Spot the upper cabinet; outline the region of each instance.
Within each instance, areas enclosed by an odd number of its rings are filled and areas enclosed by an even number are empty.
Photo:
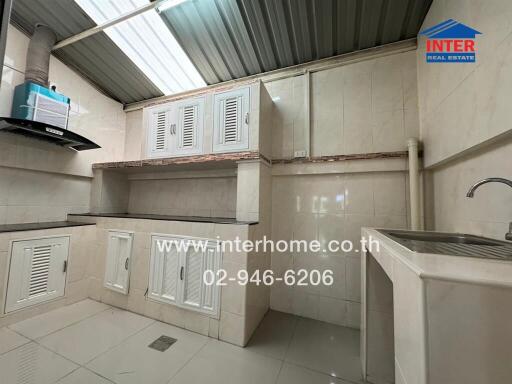
[[[250,88],[246,87],[214,95],[214,115],[213,138],[213,152],[227,152],[247,150],[249,147],[249,134]]]
[[[258,152],[267,157],[271,158],[271,137],[270,132],[273,116],[273,102],[264,85],[259,80],[229,89],[213,90],[202,95],[169,102],[144,109],[144,118],[147,134],[145,157],[153,158],[158,157],[177,157],[218,153],[251,151]]]
[[[171,124],[171,119],[172,109],[170,105],[166,105],[156,108],[152,108],[147,112],[148,130],[148,155],[151,157],[164,156],[169,153],[170,148]]]
[[[169,103],[159,106],[150,108],[145,111],[148,127],[147,152],[148,157],[166,157],[194,155],[203,153],[203,144],[204,108],[205,102],[204,98],[197,98],[177,102]]]
[[[200,98],[196,99],[188,100],[176,103],[176,122],[174,128],[173,138],[174,146],[171,155],[183,156],[201,154],[203,153],[204,109],[205,102],[204,98]]]

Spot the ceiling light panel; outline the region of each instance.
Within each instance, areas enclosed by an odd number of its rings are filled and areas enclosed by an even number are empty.
[[[156,11],[153,9],[114,26],[106,29],[106,33],[164,94],[169,95],[202,87],[206,84],[197,70]],[[148,4],[149,0],[74,0],[97,24],[101,24]]]

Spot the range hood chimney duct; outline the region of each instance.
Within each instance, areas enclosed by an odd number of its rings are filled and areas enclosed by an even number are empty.
[[[26,62],[25,81],[28,81],[36,83],[45,87],[49,86],[48,82],[49,64],[51,51],[56,42],[56,36],[53,30],[47,26],[40,24],[36,24],[34,33],[30,40],[28,50]]]

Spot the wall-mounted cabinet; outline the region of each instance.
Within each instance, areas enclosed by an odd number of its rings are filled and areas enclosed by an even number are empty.
[[[213,137],[213,152],[227,152],[248,150],[249,146],[250,94],[250,89],[247,87],[225,92],[214,95],[214,114]]]
[[[123,294],[127,294],[129,289],[130,267],[133,238],[133,233],[127,232],[109,231],[108,240],[108,247],[106,261],[104,287]]]
[[[160,157],[176,157],[216,153],[252,151],[259,152],[268,158],[271,156],[270,129],[272,123],[273,103],[264,85],[260,82],[254,82],[229,89],[225,89],[206,93],[201,96],[169,102],[144,109],[144,122],[147,134],[145,157],[153,158]]]
[[[201,239],[179,237],[163,235],[152,235],[148,297],[157,301],[175,305],[218,318],[220,307],[220,287],[215,284],[206,284],[204,278],[205,271],[211,271],[212,276],[216,276],[221,264],[221,254],[217,248],[217,241]],[[199,244],[199,247],[194,247],[194,244]]]
[[[50,238],[33,239],[13,242],[11,252],[5,311],[7,313],[57,298],[63,296],[65,287],[69,244],[69,237],[52,237]]]
[[[165,105],[157,108],[153,108],[147,111],[146,110],[148,125],[148,156],[153,157],[164,156],[170,152],[171,121],[172,111],[171,105]]]
[[[160,106],[150,108],[145,111],[148,128],[148,157],[169,157],[195,155],[203,153],[203,142],[205,98],[196,98],[187,100],[165,104]]]

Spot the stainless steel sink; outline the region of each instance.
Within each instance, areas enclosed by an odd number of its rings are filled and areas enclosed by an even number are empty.
[[[422,253],[428,253],[459,256],[507,260],[512,260],[512,243],[473,235],[445,233],[429,232],[390,230],[380,229],[379,231],[412,251]]]

